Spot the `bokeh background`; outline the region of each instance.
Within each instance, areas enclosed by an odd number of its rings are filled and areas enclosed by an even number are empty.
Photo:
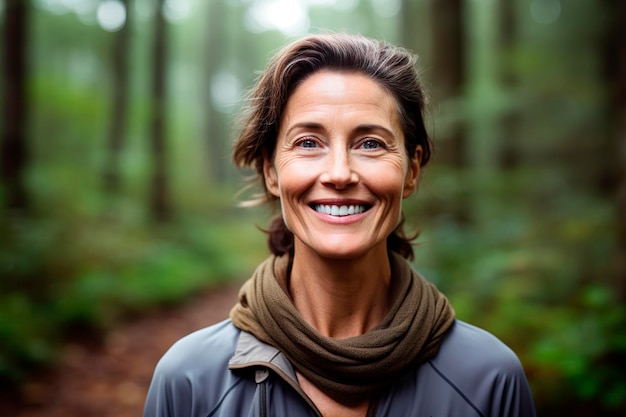
[[[431,95],[427,121],[437,149],[433,162],[425,169],[417,196],[406,202],[407,225],[421,230],[415,267],[447,293],[460,318],[490,330],[518,352],[528,375],[540,415],[626,416],[626,91],[626,6],[618,0],[0,0],[2,107],[0,118],[0,381],[7,390],[20,385],[38,368],[52,364],[62,342],[76,334],[105,332],[133,316],[149,314],[162,306],[184,303],[192,295],[212,285],[247,277],[267,252],[262,231],[273,211],[236,207],[255,190],[238,194],[246,175],[233,169],[229,154],[235,120],[245,94],[273,51],[292,39],[308,33],[330,30],[365,34],[408,47],[419,55],[419,66]]]

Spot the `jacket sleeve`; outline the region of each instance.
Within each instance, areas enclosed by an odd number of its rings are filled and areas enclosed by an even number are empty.
[[[492,393],[491,394],[490,416],[497,417],[536,417],[536,413],[532,394],[520,362],[514,362],[507,373],[498,375],[493,381]]]
[[[192,417],[192,385],[185,375],[171,369],[168,362],[161,361],[156,368],[146,399],[143,416],[146,417]]]
[[[231,385],[235,383],[228,369],[228,361],[232,357],[240,333],[228,320],[216,324],[194,332],[180,339],[170,347],[157,364],[146,398],[143,417],[204,417],[210,413]]]
[[[493,335],[479,328],[457,320],[440,349],[439,355],[430,362],[437,375],[446,384],[438,386],[440,392],[432,394],[432,398],[440,398],[438,411],[443,415],[474,415],[478,417],[535,417],[536,413],[530,388],[522,365],[516,354],[507,346]],[[433,374],[433,387],[437,379]],[[446,385],[452,391],[445,389]]]

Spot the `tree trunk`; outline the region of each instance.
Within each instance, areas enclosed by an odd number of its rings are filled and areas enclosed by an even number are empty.
[[[126,10],[126,22],[116,34],[112,48],[112,62],[113,96],[108,140],[104,170],[104,186],[107,193],[115,194],[119,192],[121,184],[120,175],[120,154],[125,142],[127,121],[129,76],[130,24],[130,9],[129,0],[121,0]]]
[[[6,0],[5,12],[3,61],[4,71],[3,129],[0,139],[0,153],[1,161],[0,174],[4,190],[4,204],[7,208],[25,212],[29,206],[29,197],[25,182],[25,172],[28,162],[28,155],[26,131],[28,106],[26,89],[27,61],[28,3],[23,0]]]
[[[223,118],[213,102],[212,97],[213,80],[220,70],[220,63],[224,62],[222,55],[223,51],[224,37],[227,36],[228,31],[224,30],[225,13],[223,5],[221,0],[215,0],[209,3],[208,10],[207,51],[206,64],[208,83],[207,82],[206,96],[207,110],[205,122],[206,130],[206,139],[210,172],[212,179],[221,182],[225,180],[227,176],[225,164],[230,161],[226,157],[227,153],[226,146],[226,136],[223,124]]]
[[[399,39],[398,43],[411,50],[419,56],[418,67],[423,68],[422,62],[429,54],[431,47],[429,41],[425,35],[431,31],[430,18],[428,15],[428,9],[429,5],[419,0],[402,0],[402,5],[398,25]],[[428,76],[428,71],[423,75]]]
[[[504,90],[512,95],[518,83],[518,78],[513,64],[513,55],[515,51],[517,38],[516,1],[504,1],[499,4],[499,47],[500,79]],[[500,120],[501,128],[501,135],[499,139],[498,162],[501,169],[511,169],[516,167],[519,163],[520,156],[516,145],[518,141],[519,123],[520,123],[518,109],[513,108],[509,108],[502,115]]]
[[[399,27],[400,36],[399,43],[403,45],[403,46],[416,52],[415,50],[416,38],[414,31],[415,26],[412,21],[412,17],[415,16],[415,3],[411,0],[402,0],[402,6],[399,20],[400,28]]]
[[[462,96],[465,82],[466,74],[464,47],[464,13],[463,0],[433,0],[431,4],[432,10],[432,39],[434,43],[431,48],[433,56],[433,70],[432,74],[433,92],[433,98],[445,117],[449,116],[451,111],[451,100]],[[462,122],[457,120],[452,122],[451,126],[446,127],[446,137],[440,138],[439,159],[456,167],[461,167],[467,164],[465,129]]]
[[[611,9],[614,13],[613,30],[613,36],[609,40],[606,52],[608,60],[607,65],[609,72],[609,86],[614,93],[613,102],[615,127],[614,132],[617,150],[616,154],[618,171],[617,184],[617,232],[616,267],[616,288],[619,299],[622,303],[626,302],[626,3],[622,0],[611,0]]]
[[[153,51],[152,109],[151,113],[150,140],[153,166],[150,195],[150,209],[153,219],[159,222],[167,221],[171,216],[171,208],[168,189],[167,170],[166,125],[165,121],[166,115],[166,69],[167,47],[166,35],[167,25],[164,16],[164,6],[165,0],[157,0],[158,5],[155,16]]]

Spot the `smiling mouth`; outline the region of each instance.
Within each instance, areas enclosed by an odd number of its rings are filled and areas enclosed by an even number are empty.
[[[311,207],[319,213],[328,215],[341,217],[346,216],[363,213],[363,212],[367,211],[369,207],[362,205],[331,205],[315,204]]]

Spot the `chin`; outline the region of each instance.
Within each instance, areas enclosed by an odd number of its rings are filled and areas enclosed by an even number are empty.
[[[318,252],[321,257],[329,259],[340,260],[355,260],[363,257],[365,253],[359,252],[345,252],[334,251],[330,252]]]
[[[373,252],[373,248],[355,247],[348,247],[344,244],[339,245],[334,245],[322,247],[312,247],[313,251],[317,253],[321,257],[330,259],[343,260],[359,259]]]

